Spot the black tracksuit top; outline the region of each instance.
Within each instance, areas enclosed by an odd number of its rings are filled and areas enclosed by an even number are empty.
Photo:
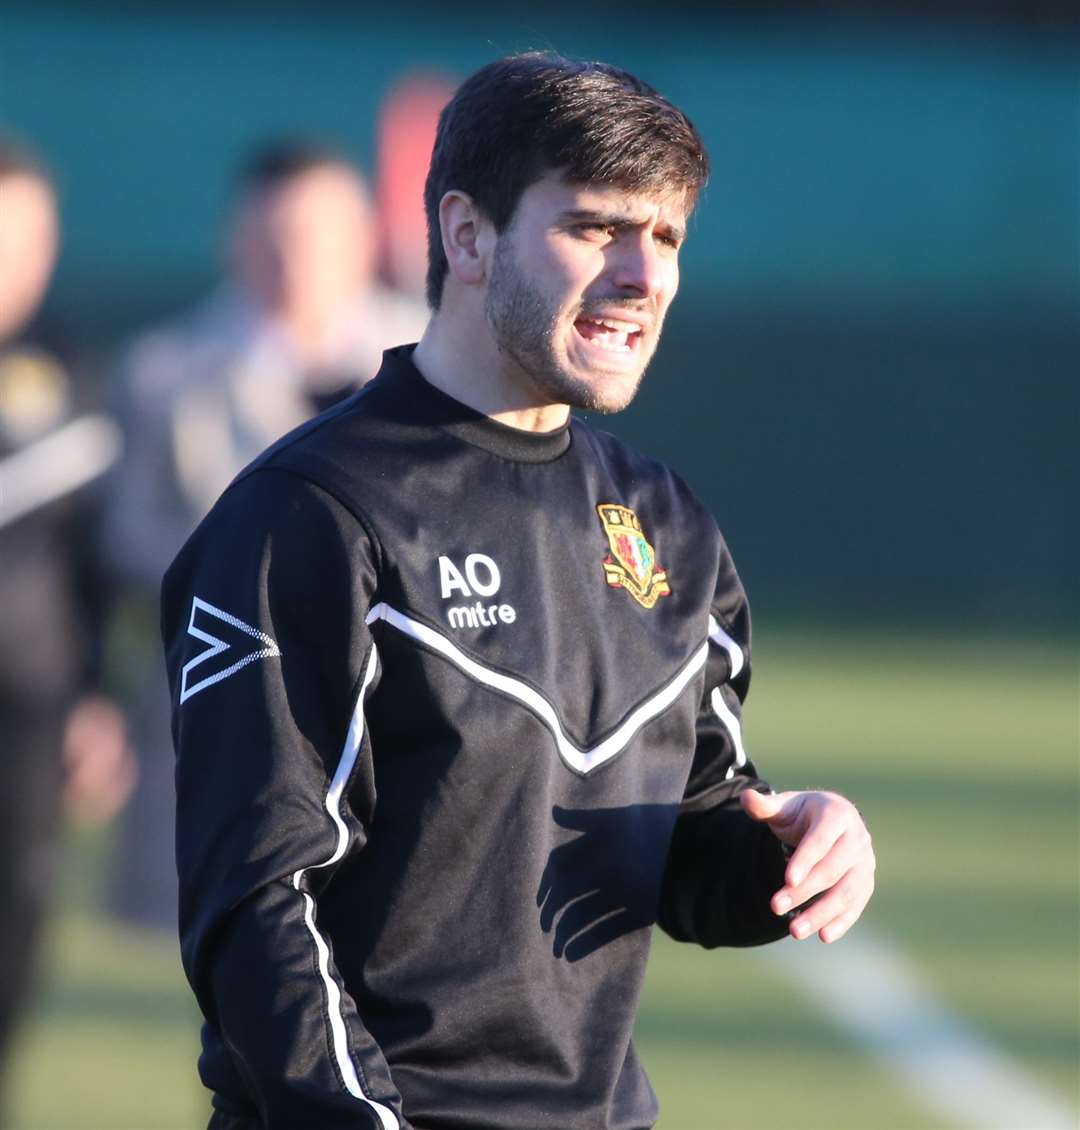
[[[345,1128],[630,1130],[654,1125],[658,1105],[630,1038],[653,925],[702,946],[759,944],[786,933],[767,900],[782,883],[784,855],[771,833],[739,811],[738,792],[762,784],[742,747],[738,714],[749,683],[749,616],[743,591],[713,519],[672,471],[576,420],[553,434],[522,433],[474,412],[426,383],[403,348],[388,352],[378,377],[355,396],[275,444],[235,480],[181,551],[164,579],[162,609],[177,753],[180,922],[184,966],[205,1017],[200,1073],[218,1109],[240,1124],[294,1130]]]

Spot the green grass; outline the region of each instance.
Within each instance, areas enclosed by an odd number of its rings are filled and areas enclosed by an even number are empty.
[[[847,1038],[809,1005],[796,986],[782,978],[752,954],[740,951],[705,952],[678,945],[658,935],[637,1029],[637,1043],[662,1105],[661,1130],[717,1130],[721,1127],[832,1128],[843,1126],[895,1130],[933,1125],[878,1064],[851,1045]]]
[[[198,1048],[198,1017],[172,942],[158,935],[129,930],[77,912],[59,919],[50,933],[45,958],[50,972],[38,1007],[25,1032],[11,1071],[8,1124],[15,1130],[191,1130],[206,1123],[210,1108],[193,1069]]]
[[[879,856],[878,889],[864,925],[906,955],[948,1006],[1060,1096],[1080,1109],[1080,783],[1076,655],[1067,646],[1018,640],[920,641],[913,637],[830,637],[760,631],[746,731],[750,753],[777,788],[827,786],[847,792],[867,815]],[[752,952],[699,951],[658,937],[638,1027],[638,1045],[662,1104],[661,1130],[718,1130],[722,1127],[893,1130],[938,1127],[943,1123],[776,970]],[[72,839],[61,915],[51,928],[45,986],[12,1069],[9,1125],[16,1130],[185,1130],[205,1124],[206,1101],[195,1076],[197,1018],[170,939],[120,929],[96,915],[97,885],[104,858],[101,840],[81,835]]]
[[[831,787],[854,798],[870,824],[879,860],[878,889],[862,925],[904,953],[947,1005],[1073,1107],[1080,1110],[1080,755],[1076,650],[1064,645],[1022,639],[924,640],[913,635],[822,637],[762,630],[756,639],[754,680],[744,724],[749,752],[776,788]],[[658,939],[638,1028],[639,1047],[662,1102],[662,1130],[817,1127],[935,1127],[942,1124],[799,995],[798,989],[750,952],[702,953]]]

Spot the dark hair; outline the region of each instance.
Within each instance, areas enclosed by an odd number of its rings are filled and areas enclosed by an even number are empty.
[[[0,177],[23,175],[33,177],[55,190],[55,181],[48,167],[40,155],[24,143],[8,134],[0,134]]]
[[[353,169],[353,164],[343,153],[318,141],[304,138],[284,138],[262,145],[252,153],[242,166],[237,177],[237,187],[241,195],[255,195],[271,191],[292,180],[309,172],[329,166]]]
[[[439,225],[439,203],[451,189],[467,193],[501,233],[509,225],[523,191],[550,170],[563,170],[571,183],[609,185],[626,189],[685,193],[689,211],[708,178],[708,160],[702,140],[687,116],[633,74],[600,62],[575,62],[551,52],[533,52],[502,58],[480,69],[464,82],[441,114],[425,192],[429,252],[427,296],[431,309],[438,309],[448,268]]]

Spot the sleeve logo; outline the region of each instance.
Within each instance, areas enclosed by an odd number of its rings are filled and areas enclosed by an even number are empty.
[[[280,649],[271,637],[234,616],[197,597],[193,598],[187,634],[206,644],[206,648],[183,666],[179,699],[180,705],[200,691],[227,678],[252,662],[281,655]],[[256,641],[261,647],[251,649],[252,640]],[[197,681],[191,681],[197,668]]]
[[[605,556],[602,563],[606,582],[611,587],[624,589],[644,608],[651,609],[660,597],[669,595],[671,591],[666,572],[658,566],[653,548],[646,539],[635,511],[621,504],[599,504],[596,509],[605,532],[611,552]]]

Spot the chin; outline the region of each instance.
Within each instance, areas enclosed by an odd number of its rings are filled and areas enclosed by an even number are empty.
[[[592,403],[579,407],[601,414],[613,414],[621,411],[630,405],[637,391],[636,385],[635,388],[618,396],[613,396],[602,398],[598,398]]]
[[[652,354],[652,349],[645,350],[643,342],[636,357],[618,357],[610,366],[604,363],[606,359],[591,355],[584,356],[570,348],[559,364],[561,381],[564,391],[574,393],[573,397],[565,400],[572,407],[605,414],[621,411],[631,403],[639,388]]]
[[[631,374],[623,373],[601,376],[594,373],[589,375],[567,374],[562,389],[563,401],[573,408],[604,414],[611,414],[621,411],[631,403],[637,393],[643,373]]]

